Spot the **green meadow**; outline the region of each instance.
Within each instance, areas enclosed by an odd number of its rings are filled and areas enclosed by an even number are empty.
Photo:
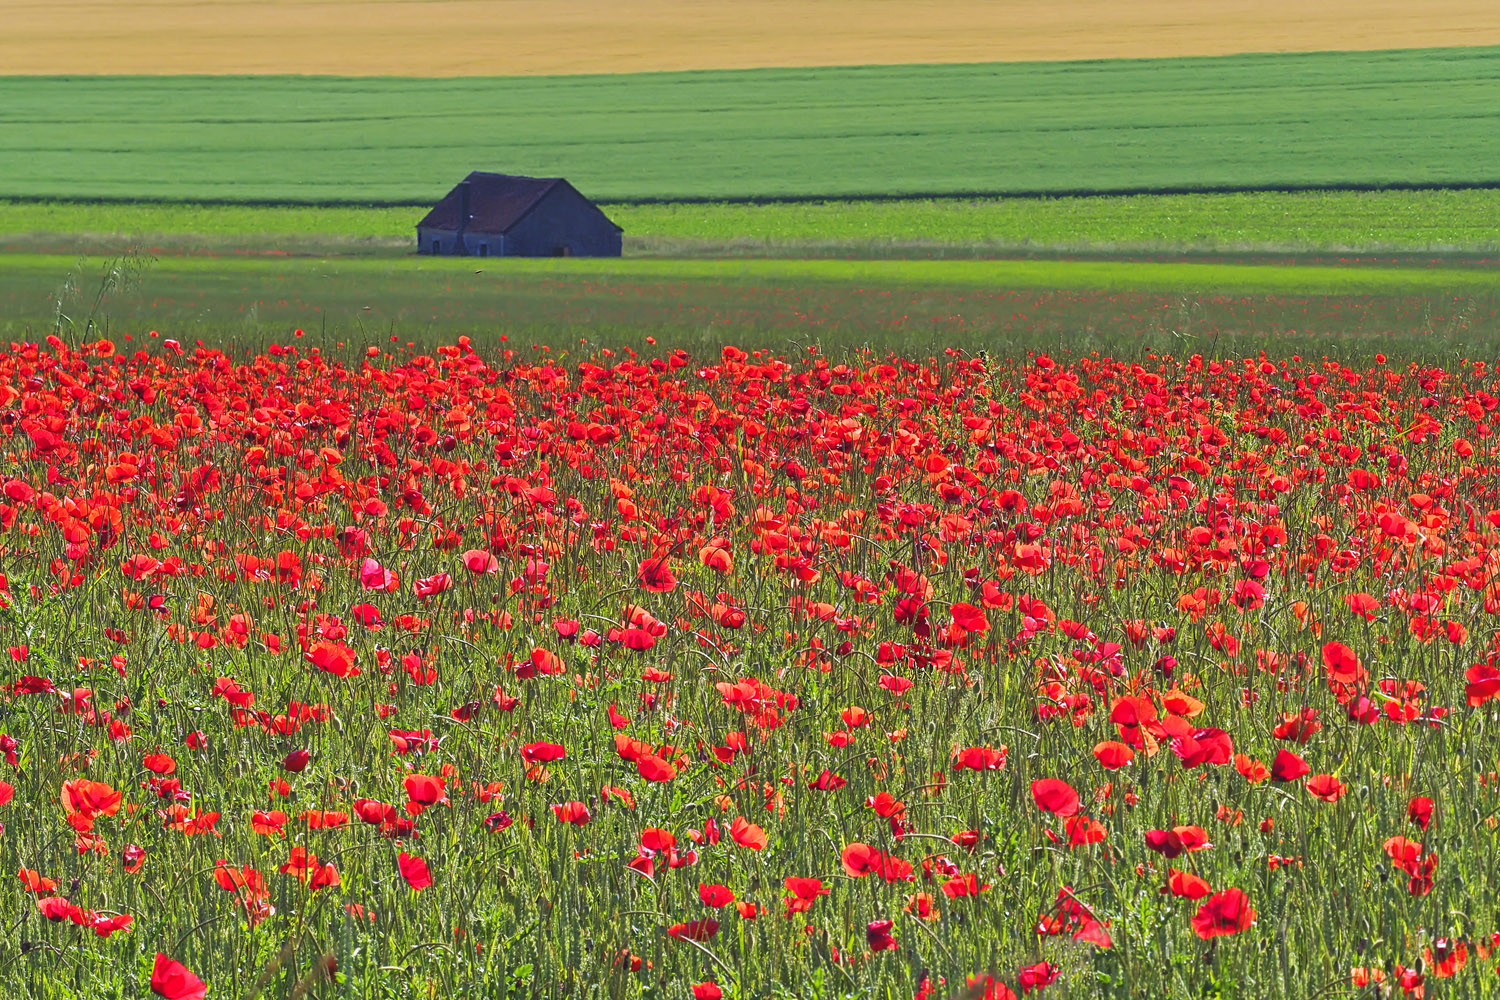
[[[1230,56],[1218,58],[457,79],[286,77],[0,77],[0,198],[428,204],[471,168],[568,177],[589,196],[603,200],[712,200],[1254,188],[1445,186],[1500,182],[1500,47],[1376,52]]]
[[[1375,252],[1488,253],[1500,249],[1500,189],[1452,189],[953,199],[849,200],[754,203],[614,203],[603,207],[626,231],[626,254],[657,256],[783,256],[806,255],[910,256],[1027,252]],[[331,206],[180,203],[29,202],[0,200],[0,247],[44,251],[123,250],[138,244],[173,252],[276,250],[300,254],[410,254],[413,228],[424,206]]]
[[[1003,260],[498,260],[340,258],[236,259],[189,257],[145,261],[110,288],[103,279],[109,261],[11,253],[0,258],[0,336],[37,339],[57,327],[143,341],[151,333],[246,349],[285,339],[297,328],[329,347],[400,340],[430,345],[467,334],[486,344],[547,344],[561,350],[581,342],[643,350],[681,346],[712,355],[723,342],[778,348],[800,343],[926,352],[952,347],[973,350],[1253,352],[1265,346],[1338,353],[1382,350],[1399,343],[1422,355],[1492,344],[1500,332],[1500,278],[1483,270]]]

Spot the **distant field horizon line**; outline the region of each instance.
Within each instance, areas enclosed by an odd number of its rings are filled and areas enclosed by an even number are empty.
[[[294,0],[122,0],[105,5],[89,0],[11,0],[0,48],[0,65],[28,73],[241,73],[304,73],[308,68],[359,77],[405,73],[455,79],[503,68],[516,75],[545,76],[597,72],[600,67],[626,72],[837,66],[1059,61],[1331,51],[1371,52],[1400,47],[1463,47],[1500,42],[1500,14],[1491,0],[1343,0],[1259,0],[1255,3],[1166,0],[988,3],[983,0],[940,0],[916,5],[899,0],[751,0],[685,8],[674,0],[577,0],[567,5],[528,0],[351,0],[310,4]]]
[[[1325,48],[1239,49],[1221,52],[1153,55],[1103,55],[1056,58],[1026,58],[955,60],[914,59],[894,61],[765,64],[740,66],[670,68],[594,71],[440,74],[436,75],[416,73],[325,73],[237,71],[211,72],[114,72],[0,73],[0,84],[45,81],[87,80],[93,82],[112,80],[137,82],[197,80],[220,82],[231,80],[367,83],[398,80],[450,83],[467,80],[492,81],[591,80],[624,77],[718,76],[811,73],[834,71],[845,73],[899,69],[965,70],[980,67],[1097,67],[1102,64],[1209,63],[1255,60],[1313,59],[1341,55],[1354,57],[1449,52],[1469,54],[1482,50],[1500,50],[1500,39],[1440,45],[1393,45],[1370,48],[1331,46]]]

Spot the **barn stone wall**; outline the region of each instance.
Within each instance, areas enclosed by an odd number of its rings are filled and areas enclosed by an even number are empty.
[[[507,232],[506,254],[513,256],[621,256],[622,240],[620,231],[614,227],[597,207],[567,186],[559,186]]]

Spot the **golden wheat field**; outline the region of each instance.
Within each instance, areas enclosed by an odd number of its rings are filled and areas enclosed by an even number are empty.
[[[1359,50],[1500,43],[1500,5],[1491,0],[1015,0],[816,0],[715,0],[691,5],[672,0],[295,0],[7,0],[0,38],[0,74],[93,74],[264,73],[445,76],[621,72],[778,66],[939,63],[1200,55],[1255,51]]]

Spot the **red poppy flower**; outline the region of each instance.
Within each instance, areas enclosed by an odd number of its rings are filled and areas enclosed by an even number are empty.
[[[991,888],[991,884],[979,882],[977,875],[971,873],[950,877],[942,886],[943,892],[950,898],[960,898],[975,896]]]
[[[1227,764],[1232,760],[1233,746],[1231,737],[1224,730],[1208,727],[1193,730],[1190,734],[1178,737],[1172,741],[1172,750],[1182,761],[1184,767],[1192,768],[1206,764],[1215,765]]]
[[[315,854],[310,854],[304,846],[298,845],[291,848],[289,860],[278,868],[282,874],[292,874],[301,880],[306,881],[309,871],[318,865],[318,860]]]
[[[256,810],[252,815],[251,832],[258,835],[267,836],[285,835],[284,827],[287,821],[287,816],[284,812],[277,810]]]
[[[362,587],[367,590],[377,590],[391,592],[395,590],[398,584],[396,575],[384,567],[375,559],[367,557],[362,560],[360,571],[360,579]]]
[[[982,609],[971,604],[959,602],[951,605],[950,610],[954,624],[967,632],[982,633],[989,631],[990,624]]]
[[[878,873],[883,870],[884,855],[879,849],[864,843],[854,842],[845,846],[841,854],[843,868],[850,876],[859,877],[873,873]]]
[[[68,919],[74,915],[81,913],[78,907],[65,897],[57,896],[48,896],[36,900],[36,907],[43,917],[52,922],[56,923]]]
[[[1271,776],[1273,780],[1280,782],[1288,782],[1296,780],[1310,773],[1311,769],[1304,759],[1294,753],[1283,749],[1278,752],[1271,766]]]
[[[722,908],[735,900],[734,893],[725,886],[717,884],[700,883],[699,888],[700,899],[704,904],[714,908]]]
[[[51,892],[57,888],[57,884],[54,880],[42,876],[34,869],[20,868],[18,875],[25,891],[37,894],[45,892]]]
[[[1491,698],[1500,698],[1500,668],[1488,663],[1472,665],[1465,671],[1466,687],[1466,702],[1471,707],[1478,707]]]
[[[878,952],[897,949],[898,945],[893,936],[893,920],[879,920],[867,923],[867,942],[872,952]]]
[[[1016,994],[1007,984],[986,974],[967,978],[965,992],[961,995],[967,1000],[1017,1000]],[[918,994],[919,1000],[928,1000],[941,994],[927,991],[925,989]],[[924,977],[924,984],[931,982]]]
[[[1250,907],[1248,899],[1239,888],[1230,888],[1211,896],[1200,908],[1192,920],[1193,931],[1201,938],[1205,939],[1236,934],[1248,929],[1256,920],[1256,911]]]
[[[460,558],[467,570],[474,574],[490,574],[497,573],[500,568],[499,560],[491,553],[485,550],[471,549],[461,553]]]
[[[420,890],[432,885],[432,878],[426,860],[403,851],[398,854],[398,869],[402,877],[413,890]]]
[[[205,983],[180,963],[160,953],[156,953],[150,983],[150,991],[169,1000],[204,1000],[207,988]]]
[[[699,549],[699,560],[706,567],[724,575],[731,573],[733,568],[733,557],[726,544],[710,544]]]
[[[379,824],[393,821],[399,816],[395,807],[389,804],[370,799],[361,798],[354,801],[352,807],[361,820],[370,824]]]
[[[636,762],[638,771],[642,778],[650,782],[665,782],[673,780],[677,775],[677,769],[671,764],[656,754],[647,754],[639,758]]]
[[[557,654],[542,648],[534,648],[529,656],[531,667],[534,671],[546,675],[561,674],[566,668],[564,661]]]
[[[1250,757],[1244,754],[1235,754],[1234,763],[1237,771],[1248,781],[1253,784],[1258,784],[1270,776],[1270,771],[1263,762]]]
[[[425,807],[441,803],[446,797],[446,778],[415,773],[405,776],[404,786],[410,801]]]
[[[638,569],[638,582],[644,590],[657,593],[670,592],[677,587],[678,582],[669,565],[666,555],[658,555],[642,560]]]
[[[1162,891],[1192,900],[1196,900],[1209,895],[1212,891],[1209,883],[1197,875],[1172,868],[1169,872],[1167,883]]]
[[[768,839],[764,830],[760,826],[748,822],[744,817],[739,816],[731,823],[730,832],[732,839],[741,846],[753,850],[759,851],[765,849],[768,844]]]
[[[556,819],[561,822],[583,827],[590,821],[591,815],[585,804],[579,801],[572,801],[565,803],[552,805],[551,809]]]
[[[1041,989],[1055,982],[1061,973],[1061,966],[1045,961],[1029,966],[1022,967],[1017,974],[1017,980],[1024,994]]]
[[[116,932],[130,929],[134,919],[131,914],[119,914],[108,916],[93,914],[91,919],[87,924],[98,937],[107,938]]]
[[[560,744],[541,742],[535,742],[523,746],[521,752],[522,759],[529,764],[557,761],[566,758],[566,749]]]
[[[170,775],[176,772],[177,766],[176,762],[170,755],[161,753],[147,754],[143,759],[143,764],[148,770],[161,775]]]
[[[1180,837],[1174,830],[1148,830],[1144,835],[1147,848],[1160,854],[1169,859],[1173,859],[1181,855],[1186,849]]]
[[[1031,790],[1036,806],[1041,810],[1063,816],[1071,816],[1077,813],[1080,807],[1080,798],[1075,789],[1065,781],[1055,778],[1045,778],[1032,781]]]
[[[1456,941],[1448,938],[1438,938],[1432,946],[1423,948],[1423,957],[1435,978],[1451,978],[1465,967],[1469,957],[1466,943],[1460,940]],[[1480,954],[1485,955],[1482,948]]]
[[[1127,744],[1116,741],[1103,741],[1096,744],[1093,750],[1095,757],[1104,768],[1111,770],[1123,768],[1133,761],[1135,754],[1134,750]]]
[[[717,920],[706,918],[687,922],[674,924],[668,928],[668,935],[675,939],[684,939],[701,942],[712,939],[718,932],[720,925]]]
[[[1092,818],[1082,815],[1075,815],[1065,819],[1064,824],[1070,847],[1083,846],[1101,842],[1107,839],[1108,833],[1105,826]]]
[[[1347,787],[1331,774],[1317,774],[1308,779],[1305,786],[1310,794],[1323,801],[1331,803],[1337,802],[1347,791]]]
[[[829,894],[829,888],[825,887],[820,879],[794,876],[784,878],[784,887],[795,897],[802,900],[811,901],[820,896]]]
[[[311,870],[307,884],[312,891],[317,891],[324,888],[335,887],[341,884],[340,876],[335,866],[331,863],[324,863]]]
[[[1007,758],[1007,747],[996,749],[988,747],[967,747],[956,752],[952,764],[952,770],[957,771],[965,769],[971,769],[979,771],[1003,769]]]
[[[1322,647],[1322,659],[1330,682],[1338,684],[1356,684],[1368,678],[1367,674],[1359,658],[1351,648],[1341,642],[1329,642]]]
[[[101,815],[112,816],[118,812],[123,800],[123,794],[105,783],[84,779],[77,779],[63,783],[62,788],[62,804],[66,812],[90,819]]]
[[[354,651],[336,642],[321,640],[308,647],[306,658],[318,669],[342,678],[358,676],[362,671],[354,665]]]
[[[453,583],[453,577],[445,571],[431,576],[417,580],[412,587],[416,596],[425,598],[439,595],[450,589]]]

